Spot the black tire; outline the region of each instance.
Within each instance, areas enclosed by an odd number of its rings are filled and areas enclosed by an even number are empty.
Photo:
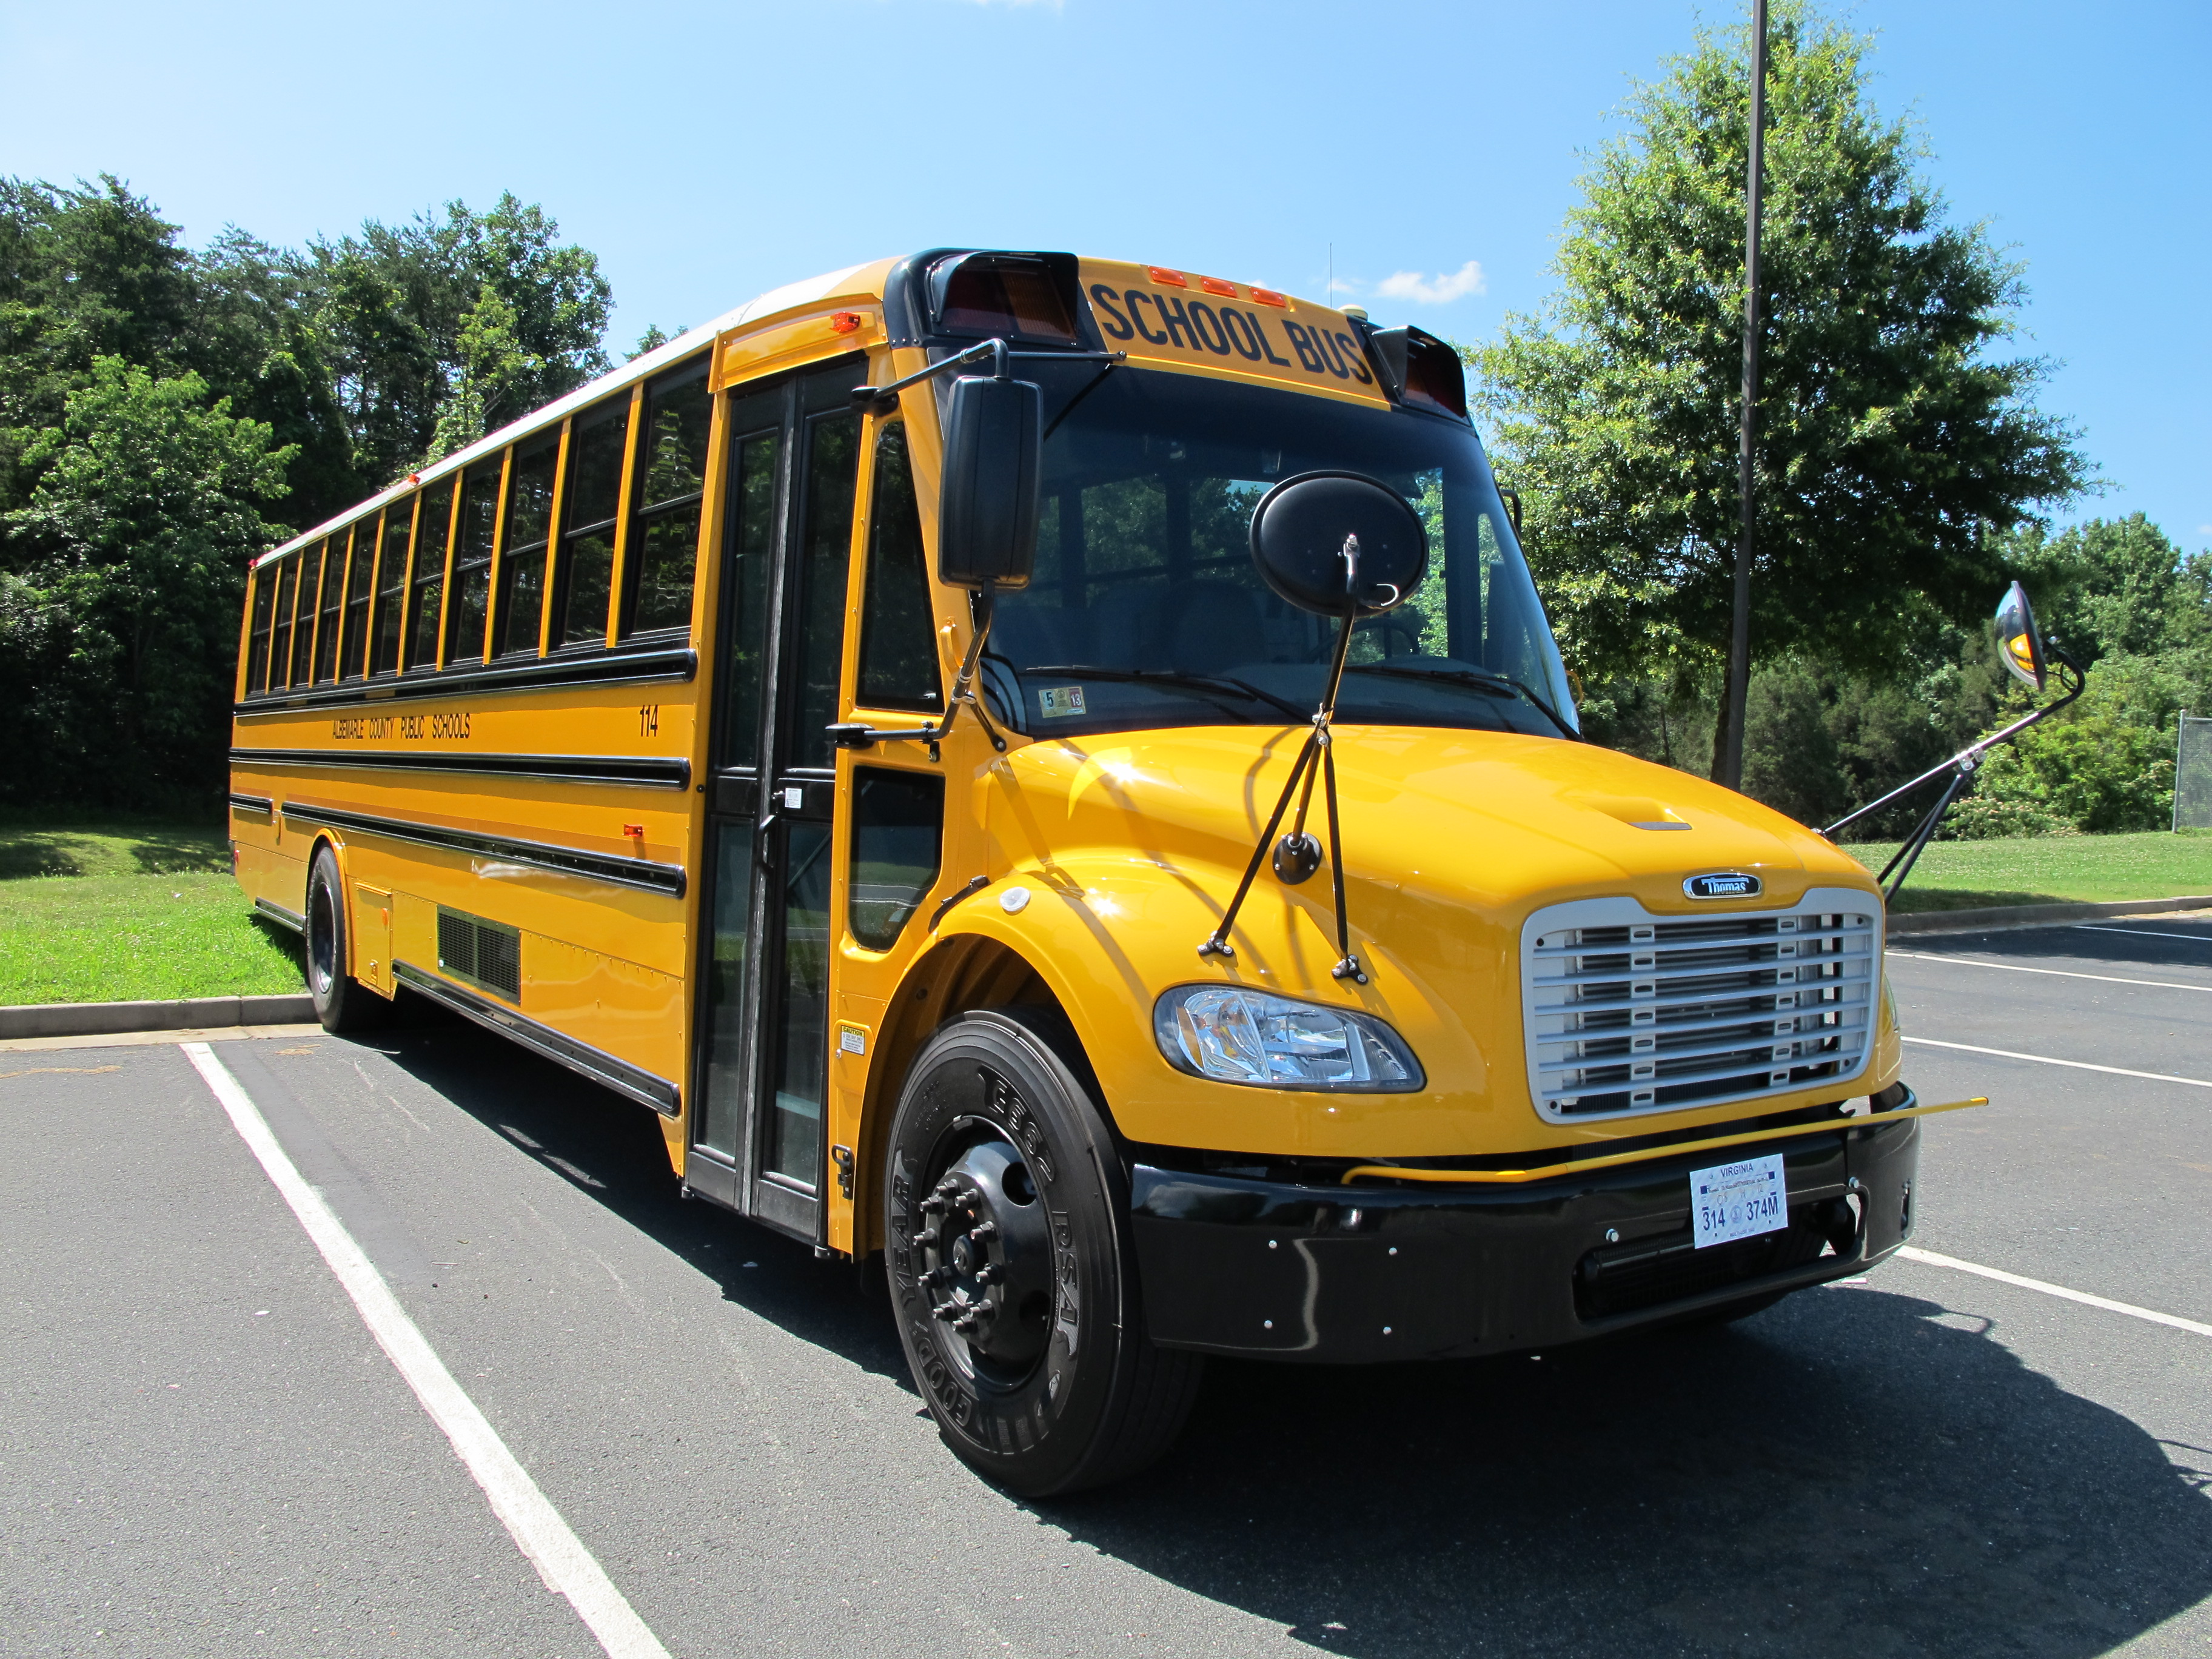
[[[310,868],[306,899],[305,951],[308,989],[319,1019],[326,1031],[337,1036],[367,1030],[384,1023],[391,1005],[348,973],[350,944],[343,881],[336,854],[327,844],[318,848]]]
[[[901,1337],[915,1381],[951,1449],[993,1483],[1026,1498],[1063,1495],[1130,1476],[1159,1457],[1182,1427],[1203,1373],[1200,1356],[1158,1349],[1145,1336],[1130,1230],[1127,1177],[1079,1049],[1040,1010],[971,1013],[937,1032],[918,1054],[901,1092],[885,1152],[886,1273]]]

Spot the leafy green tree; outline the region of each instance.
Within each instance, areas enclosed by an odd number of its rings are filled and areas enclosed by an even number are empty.
[[[589,251],[558,242],[558,225],[539,208],[504,193],[490,212],[477,214],[458,201],[397,227],[368,221],[357,235],[313,244],[297,265],[354,441],[354,465],[375,484],[399,477],[427,457],[448,452],[590,380],[611,366],[601,343],[611,306],[611,289]]]
[[[2071,431],[2033,407],[2045,362],[1998,354],[2023,290],[1977,227],[1946,224],[1942,200],[1915,169],[1920,151],[1910,125],[1879,118],[1866,94],[1868,43],[1800,0],[1778,0],[1770,50],[1752,647],[1756,662],[1799,656],[1878,678],[1893,671],[1905,645],[1933,655],[1947,623],[1964,623],[1990,605],[2001,567],[1990,538],[2086,482]],[[1591,678],[1632,672],[1711,678],[1726,652],[1738,518],[1737,465],[1748,111],[1748,32],[1710,33],[1629,105],[1630,130],[1595,155],[1557,260],[1561,285],[1543,315],[1511,317],[1496,343],[1469,353],[1505,471],[1526,493],[1532,558],[1574,666]]]
[[[69,394],[62,425],[38,440],[27,459],[40,473],[27,502],[3,520],[13,565],[0,605],[12,720],[0,788],[22,799],[89,799],[106,805],[173,800],[218,787],[228,716],[245,575],[250,559],[286,532],[262,517],[258,504],[282,497],[290,449],[275,445],[267,424],[236,417],[195,373],[162,378],[115,356],[94,358],[89,384]]]

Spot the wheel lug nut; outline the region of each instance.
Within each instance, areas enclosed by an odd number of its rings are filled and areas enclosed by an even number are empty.
[[[921,1202],[919,1207],[924,1213],[933,1215],[942,1215],[947,1207],[945,1199],[933,1195]]]
[[[994,1223],[986,1220],[979,1223],[969,1231],[969,1237],[976,1242],[988,1243],[999,1237],[999,1231]]]
[[[1003,1267],[998,1263],[987,1263],[978,1269],[975,1276],[979,1283],[988,1285],[1000,1282],[1004,1276]]]
[[[940,1321],[951,1321],[959,1310],[959,1304],[953,1301],[948,1300],[936,1305],[931,1310],[933,1316]]]
[[[915,1246],[925,1248],[933,1246],[939,1242],[940,1236],[938,1227],[933,1223],[914,1235],[911,1241]]]

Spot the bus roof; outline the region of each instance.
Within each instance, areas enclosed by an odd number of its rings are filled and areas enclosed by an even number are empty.
[[[574,412],[714,346],[723,336],[765,325],[788,313],[816,310],[840,298],[881,302],[898,259],[883,258],[774,288],[500,428],[460,450],[441,458],[283,543],[254,561],[254,567],[287,556],[486,456],[497,454],[521,437],[557,423]],[[1323,310],[1310,301],[1294,301],[1310,309]]]

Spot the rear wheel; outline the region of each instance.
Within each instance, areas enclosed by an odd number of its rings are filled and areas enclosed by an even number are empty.
[[[343,1034],[367,1030],[382,1023],[391,1006],[348,973],[350,944],[342,877],[335,853],[327,844],[318,849],[311,866],[307,890],[305,939],[308,988],[318,1018],[327,1032]]]
[[[887,1273],[904,1349],[916,1382],[951,1449],[989,1480],[1018,1494],[1042,1498],[1100,1486],[1137,1472],[1163,1453],[1182,1426],[1202,1372],[1200,1357],[1156,1348],[1144,1334],[1122,1167],[1101,1112],[1046,1022],[1026,1009],[969,1015],[939,1031],[915,1058],[894,1115],[884,1174]]]

